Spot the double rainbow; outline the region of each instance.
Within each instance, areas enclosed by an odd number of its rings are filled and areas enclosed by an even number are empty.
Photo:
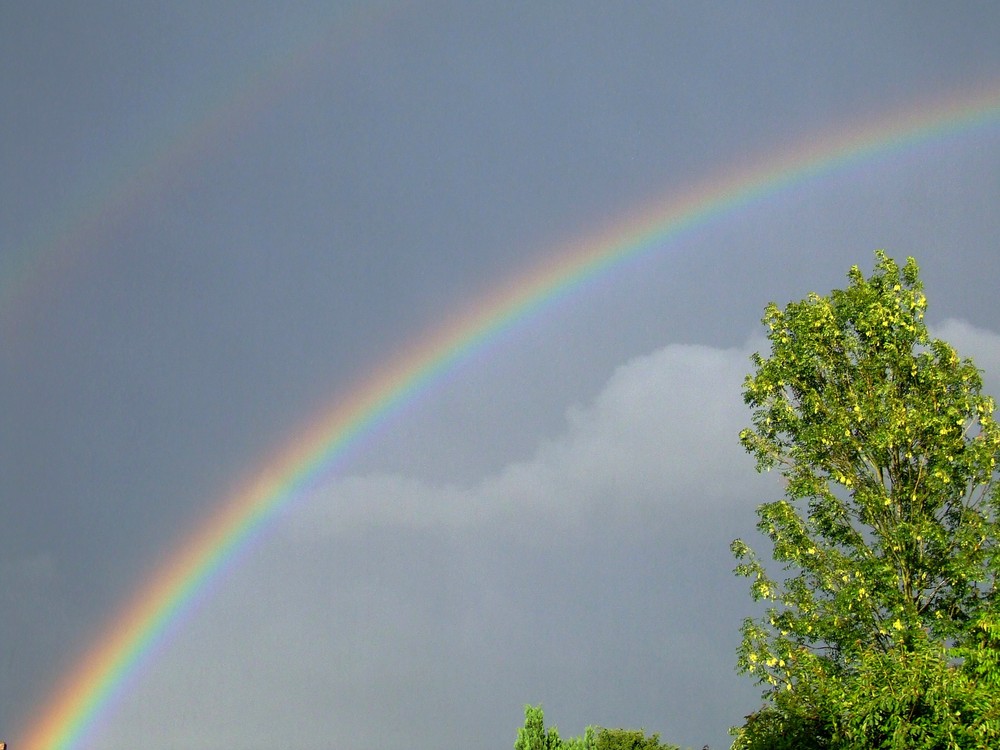
[[[680,235],[740,206],[821,175],[925,142],[1000,123],[1000,87],[994,86],[969,95],[876,120],[827,137],[811,139],[799,147],[763,160],[757,167],[703,182],[681,195],[653,205],[598,236],[571,243],[542,263],[406,349],[332,403],[320,418],[274,456],[190,535],[155,573],[116,614],[93,645],[57,685],[17,743],[26,750],[65,750],[81,746],[98,720],[115,704],[115,698],[138,674],[196,598],[296,497],[301,497],[303,487],[325,475],[353,444],[474,350],[485,346],[497,335],[616,266],[647,253],[665,252]]]

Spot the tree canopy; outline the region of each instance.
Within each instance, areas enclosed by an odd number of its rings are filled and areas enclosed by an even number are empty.
[[[527,705],[525,709],[525,725],[519,729],[514,746],[515,750],[679,750],[678,745],[661,744],[658,733],[646,737],[644,730],[636,730],[587,726],[583,736],[570,738],[561,738],[556,727],[546,728],[542,707]]]
[[[873,274],[867,279],[855,265],[848,274],[849,286],[825,296],[813,294],[782,309],[772,302],[763,314],[771,355],[754,354],[742,395],[752,411],[752,425],[740,433],[741,443],[756,460],[758,471],[778,469],[784,480],[784,497],[759,505],[757,529],[772,542],[775,565],[766,566],[744,540],[733,541],[738,574],[749,578],[752,597],[768,605],[763,617],[745,619],[737,667],[761,682],[768,705],[737,730],[734,747],[978,747],[1000,738],[1000,699],[980,686],[998,678],[998,535],[1000,429],[994,419],[995,401],[983,393],[980,372],[949,345],[930,336],[924,318],[927,303],[916,262],[910,257],[902,268],[880,250]]]

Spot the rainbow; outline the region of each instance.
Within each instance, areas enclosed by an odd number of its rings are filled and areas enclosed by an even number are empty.
[[[517,277],[409,347],[339,397],[289,445],[284,448],[215,509],[109,622],[98,640],[62,678],[17,743],[26,750],[65,750],[82,746],[98,721],[115,705],[115,699],[164,644],[164,639],[227,567],[311,484],[324,478],[357,442],[457,363],[491,342],[495,337],[624,262],[664,250],[684,234],[736,208],[799,183],[876,157],[906,150],[923,143],[1000,123],[1000,86],[993,85],[972,94],[899,113],[809,141],[738,172],[705,180],[678,196],[656,202],[596,236],[568,244],[542,264]]]
[[[81,237],[100,235],[102,226],[140,211],[143,202],[184,173],[244,123],[253,121],[259,113],[274,107],[293,83],[319,66],[319,61],[344,53],[365,40],[365,36],[408,8],[408,0],[366,0],[355,4],[331,3],[330,18],[318,20],[310,31],[295,39],[287,51],[275,54],[244,78],[214,91],[195,92],[190,105],[170,123],[152,131],[132,147],[110,157],[100,171],[77,190],[55,216],[49,218],[34,234],[0,257],[0,333],[14,334],[18,329],[17,313],[46,296],[41,292],[51,277],[70,268],[80,255]]]

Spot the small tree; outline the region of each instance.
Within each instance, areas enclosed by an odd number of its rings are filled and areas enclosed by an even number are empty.
[[[525,710],[525,725],[518,730],[517,739],[514,746],[515,750],[679,750],[678,746],[660,743],[658,733],[647,737],[644,730],[612,729],[587,726],[583,736],[561,739],[556,727],[545,729],[542,707],[526,705]]]
[[[600,728],[597,733],[594,750],[679,750],[678,746],[660,743],[659,735],[655,733],[647,737],[644,730],[634,730],[618,728]]]
[[[546,730],[544,723],[544,714],[541,706],[535,706],[525,705],[525,725],[518,730],[517,738],[514,745],[514,750],[560,750],[562,744],[556,727]]]
[[[957,656],[995,673],[996,661],[984,633],[996,633],[999,496],[997,486],[1000,428],[994,420],[994,400],[982,394],[979,370],[943,341],[931,339],[924,322],[926,300],[913,258],[901,268],[880,250],[873,275],[867,280],[856,266],[849,271],[849,287],[824,296],[812,294],[782,310],[770,303],[763,318],[771,348],[771,357],[753,356],[754,372],[744,380],[744,400],[753,409],[752,426],[739,433],[742,444],[756,459],[758,472],[778,467],[785,481],[785,497],[758,507],[758,529],[773,543],[773,557],[789,575],[778,582],[744,541],[736,539],[731,548],[740,562],[735,572],[751,579],[751,596],[771,604],[762,618],[744,621],[737,667],[762,682],[770,705],[737,731],[736,747],[971,747],[975,744],[924,744],[900,739],[934,712],[912,696],[957,690],[977,706],[959,722],[985,732],[997,716],[997,699],[980,705],[968,692],[974,682],[947,666]],[[886,715],[866,716],[858,707],[872,673],[910,686],[907,699],[883,704],[901,723],[888,740],[867,730],[891,722]],[[854,722],[868,722],[863,732]]]

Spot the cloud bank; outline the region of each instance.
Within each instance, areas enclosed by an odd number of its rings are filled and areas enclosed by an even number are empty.
[[[531,460],[513,463],[473,486],[430,484],[399,475],[372,475],[348,478],[325,486],[293,521],[295,531],[306,536],[339,534],[362,527],[405,524],[419,527],[515,524],[526,518],[564,530],[598,517],[604,522],[636,522],[665,513],[688,514],[722,508],[741,487],[752,464],[742,453],[734,438],[745,418],[739,388],[748,366],[749,349],[717,349],[703,346],[673,345],[620,366],[594,401],[568,410],[564,434],[539,446]]]

